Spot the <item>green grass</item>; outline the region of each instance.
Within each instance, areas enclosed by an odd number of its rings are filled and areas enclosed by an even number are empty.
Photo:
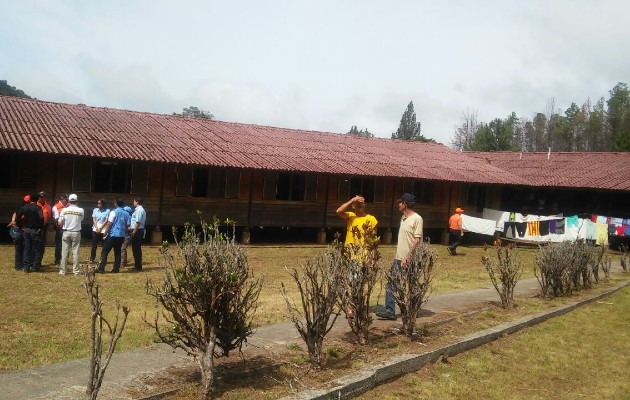
[[[44,259],[44,272],[27,274],[13,270],[14,246],[0,246],[0,304],[0,370],[23,369],[73,359],[86,357],[88,353],[88,333],[89,305],[82,283],[84,278],[71,275],[61,276],[57,274],[57,267],[52,264],[54,248],[47,247]],[[162,274],[159,265],[159,252],[157,247],[144,246],[143,250],[145,265],[143,273],[126,273],[98,275],[98,281],[105,304],[104,308],[106,318],[114,319],[116,300],[132,309],[126,327],[116,351],[152,346],[156,338],[153,330],[142,321],[142,317],[146,312],[150,320],[155,313],[155,304],[145,291],[146,279],[161,282]],[[248,260],[255,275],[263,275],[265,280],[254,322],[259,325],[288,321],[285,303],[280,293],[280,286],[283,281],[293,296],[297,299],[295,286],[284,267],[299,267],[305,260],[323,250],[323,246],[292,247],[249,247]],[[432,245],[438,254],[438,263],[433,290],[434,294],[489,286],[490,282],[480,261],[483,248],[460,248],[456,257],[449,256],[444,245]],[[534,250],[520,250],[526,265],[524,278],[533,276]],[[395,246],[381,246],[383,268],[388,268],[395,254]],[[373,304],[384,304],[385,283],[375,288],[372,300]],[[83,246],[80,255],[85,258],[90,248]],[[111,270],[112,253],[106,270]]]
[[[448,363],[440,363],[381,386],[363,395],[361,399],[398,399],[421,398],[459,399],[630,399],[630,328],[628,315],[630,315],[630,288],[626,288],[614,295],[565,315],[449,359]]]

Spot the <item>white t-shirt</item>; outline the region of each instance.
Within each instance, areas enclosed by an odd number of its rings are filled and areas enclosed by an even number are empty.
[[[65,208],[61,211],[59,219],[62,229],[75,232],[81,231],[81,223],[84,218],[84,210],[74,204],[70,204],[69,206]]]

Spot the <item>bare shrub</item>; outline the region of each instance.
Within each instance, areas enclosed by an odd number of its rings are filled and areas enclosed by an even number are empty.
[[[501,304],[503,308],[510,309],[514,307],[514,289],[523,272],[523,264],[516,248],[513,243],[503,247],[500,240],[496,240],[494,245],[494,249],[496,253],[496,259],[487,256],[488,246],[484,246],[484,254],[482,257],[482,263],[489,275],[491,281],[501,300]]]
[[[604,277],[606,281],[609,281],[610,277],[610,272],[612,265],[612,260],[610,256],[606,255],[604,258],[603,262],[601,264],[601,268],[604,273]]]
[[[300,293],[301,305],[301,311],[291,302],[283,283],[281,290],[286,303],[292,321],[306,344],[309,355],[309,360],[312,366],[318,369],[322,367],[324,362],[323,342],[325,336],[333,326],[340,312],[333,313],[342,282],[339,278],[339,274],[342,255],[337,247],[329,246],[326,251],[311,259],[307,259],[302,271],[293,268],[289,273],[295,282]]]
[[[409,262],[406,266],[398,268],[393,268],[385,273],[388,282],[391,288],[393,296],[400,310],[403,324],[403,330],[406,336],[413,338],[415,330],[415,323],[419,312],[428,299],[432,280],[434,276],[433,270],[437,262],[437,254],[431,248],[429,243],[421,242],[410,254]]]
[[[571,273],[572,243],[567,241],[560,243],[550,243],[539,246],[539,251],[536,256],[535,271],[535,275],[541,287],[541,293],[543,297],[556,297],[569,294],[571,293],[572,280]]]
[[[116,345],[121,336],[125,326],[128,315],[130,311],[128,307],[122,306],[117,301],[115,319],[113,325],[108,322],[103,316],[103,302],[100,295],[99,286],[96,281],[96,269],[90,266],[84,269],[84,281],[83,285],[89,298],[91,307],[89,377],[86,392],[86,399],[95,400],[101,387],[105,372],[113,355]],[[103,331],[105,327],[109,335],[109,339],[106,348],[104,348],[103,341]],[[122,320],[120,320],[120,313],[122,309]],[[104,358],[102,353],[106,350]]]
[[[621,244],[620,247],[621,254],[620,263],[622,268],[624,272],[628,272],[628,267],[630,263],[630,252],[629,248],[625,244]]]
[[[214,378],[214,358],[228,357],[231,350],[241,350],[243,344],[252,333],[251,316],[255,310],[262,283],[261,279],[252,277],[245,251],[234,239],[234,224],[230,221],[226,221],[232,228],[232,235],[223,235],[218,228],[218,219],[211,224],[202,221],[200,234],[191,223],[185,225],[182,240],[177,242],[175,255],[167,245],[163,243],[161,264],[164,269],[164,281],[158,286],[147,280],[147,294],[152,295],[163,309],[162,313],[157,313],[153,321],[149,322],[145,316],[144,320],[156,330],[159,340],[175,348],[179,348],[195,358],[200,368],[202,389],[201,398],[212,398]],[[159,324],[161,316],[166,324]]]
[[[596,248],[585,241],[579,240],[574,242],[550,243],[539,247],[539,251],[536,257],[535,274],[541,286],[541,294],[545,297],[555,297],[569,295],[576,290],[592,288],[593,283],[598,283],[601,261],[605,251],[604,247]]]
[[[373,321],[370,312],[370,298],[376,283],[380,280],[381,269],[379,262],[381,257],[378,248],[380,239],[370,225],[363,225],[363,242],[359,244],[343,244],[337,238],[332,244],[341,253],[338,278],[340,281],[338,297],[340,306],[343,310],[351,310],[351,314],[347,320],[352,331],[357,337],[359,344],[363,345],[369,343],[369,327]],[[361,234],[355,228],[353,234],[357,235]]]

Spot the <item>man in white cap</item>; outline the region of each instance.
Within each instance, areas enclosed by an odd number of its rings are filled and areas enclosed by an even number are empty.
[[[62,256],[59,271],[60,276],[66,274],[69,249],[72,248],[73,256],[73,274],[78,276],[81,272],[79,268],[79,254],[81,234],[81,224],[84,218],[84,210],[76,205],[78,198],[76,194],[70,194],[68,197],[69,206],[65,208],[61,211],[58,224],[63,229],[62,244]]]

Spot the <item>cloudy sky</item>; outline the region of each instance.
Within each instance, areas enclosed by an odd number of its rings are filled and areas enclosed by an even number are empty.
[[[626,0],[435,1],[413,0],[292,0],[170,1],[160,0],[62,1],[0,0],[0,79],[38,99],[170,114],[192,105],[212,112],[218,120],[345,133],[353,124],[386,138],[396,130],[407,104],[412,100],[424,135],[448,145],[464,110],[477,110],[480,122],[506,116],[513,111],[524,118],[545,110],[553,97],[556,107],[564,110],[571,104],[608,97],[608,91],[619,82],[630,83],[630,2]]]

